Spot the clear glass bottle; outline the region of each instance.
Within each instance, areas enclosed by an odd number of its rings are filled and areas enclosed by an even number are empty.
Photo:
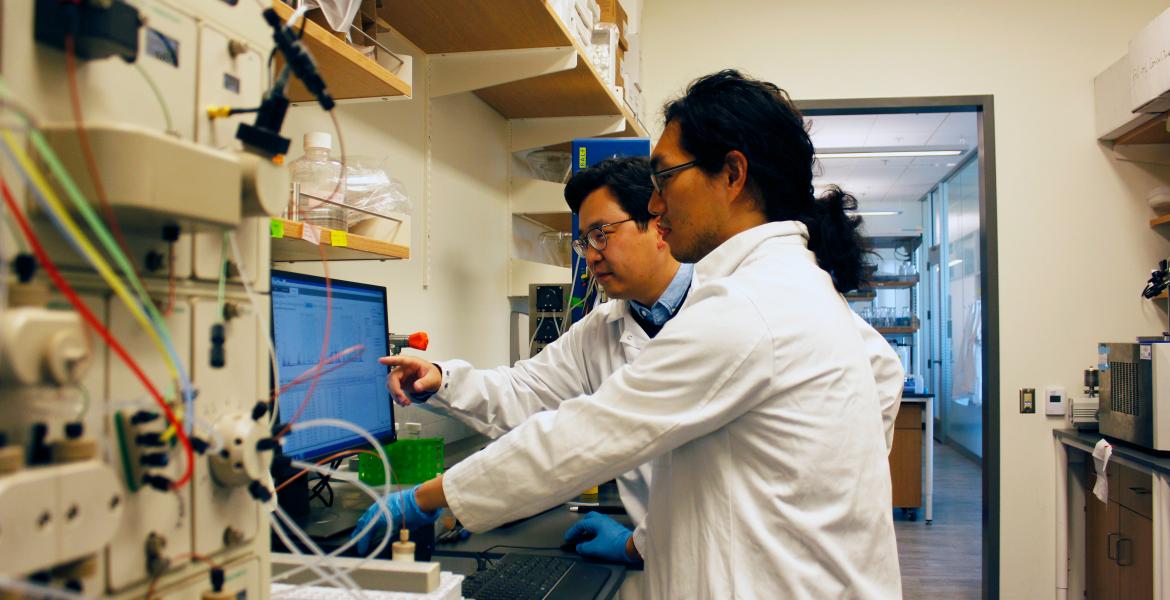
[[[331,135],[323,132],[311,132],[305,134],[303,143],[304,155],[289,164],[292,193],[286,217],[327,228],[345,231],[347,227],[347,212],[345,208],[322,201],[328,199],[339,204],[345,204],[345,183],[343,179],[337,187],[342,173],[342,163],[330,158],[331,144]]]

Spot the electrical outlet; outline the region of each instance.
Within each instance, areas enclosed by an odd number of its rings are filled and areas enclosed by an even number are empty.
[[[1020,413],[1025,414],[1036,413],[1036,394],[1034,388],[1022,388],[1019,393],[1020,401]]]

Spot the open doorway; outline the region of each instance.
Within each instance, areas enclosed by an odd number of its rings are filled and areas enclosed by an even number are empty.
[[[969,97],[800,101],[818,156],[817,188],[835,184],[856,197],[872,252],[866,286],[847,297],[853,308],[883,334],[902,359],[907,378],[890,461],[904,598],[998,597],[998,401],[995,212],[991,97]]]

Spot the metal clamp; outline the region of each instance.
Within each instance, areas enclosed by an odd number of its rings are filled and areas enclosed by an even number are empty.
[[[323,198],[303,192],[298,191],[300,196],[349,210],[360,212],[372,216],[392,221],[400,224],[404,222],[402,219],[388,215],[361,208],[327,198]]]

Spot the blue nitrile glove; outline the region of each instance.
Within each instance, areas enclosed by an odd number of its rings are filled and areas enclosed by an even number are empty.
[[[416,501],[415,493],[419,486],[410,489],[389,494],[378,503],[371,506],[358,521],[352,537],[357,537],[372,520],[375,524],[368,533],[359,539],[356,547],[358,554],[365,555],[370,547],[370,543],[375,537],[383,535],[387,525],[385,513],[379,508],[379,504],[386,506],[392,517],[392,529],[396,530],[402,528],[413,529],[434,523],[442,510],[436,510],[428,513],[421,510]]]
[[[633,532],[610,517],[597,512],[589,512],[566,531],[564,538],[565,542],[578,542],[575,549],[581,556],[625,564],[637,564],[641,560],[630,557],[626,550],[628,540]]]

